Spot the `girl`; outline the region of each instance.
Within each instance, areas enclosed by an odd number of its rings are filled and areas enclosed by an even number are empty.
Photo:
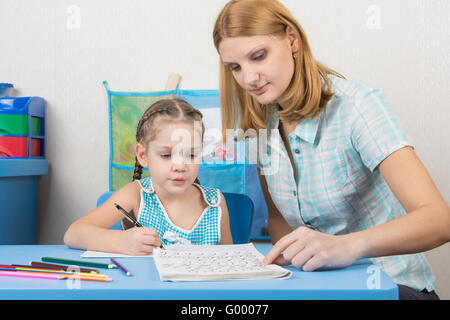
[[[362,84],[344,79],[341,75],[317,62],[313,57],[304,31],[288,10],[277,0],[234,0],[227,3],[217,18],[213,33],[214,44],[220,56],[220,89],[224,140],[227,128],[235,128],[238,123],[242,131],[266,129],[270,130],[270,163],[263,164],[258,160],[260,173],[274,173],[259,176],[269,211],[268,228],[274,247],[266,256],[264,263],[292,264],[306,271],[322,268],[348,266],[360,258],[369,257],[398,283],[400,298],[435,299],[435,280],[429,265],[421,251],[430,250],[450,240],[450,209],[412,148],[412,144],[382,100],[380,92]]]
[[[136,135],[136,163],[133,181],[116,192],[103,204],[75,222],[69,227],[64,237],[64,242],[68,247],[109,252],[117,252],[132,255],[144,255],[152,253],[153,249],[161,245],[177,243],[206,244],[232,244],[228,212],[223,195],[216,189],[200,185],[197,177],[201,156],[203,131],[202,114],[186,102],[179,99],[163,99],[153,104],[145,112],[139,122]],[[115,207],[115,202],[133,215],[143,227],[120,230],[109,230],[124,217]],[[148,168],[150,177],[140,180],[143,167]]]

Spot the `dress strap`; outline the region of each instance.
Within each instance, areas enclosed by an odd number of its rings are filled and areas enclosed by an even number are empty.
[[[151,177],[149,177],[139,180],[138,181],[143,191],[149,194],[153,194],[154,193],[154,189],[152,183]]]
[[[203,186],[196,183],[193,184],[198,187],[201,191],[203,195],[205,202],[211,207],[217,207],[220,205],[221,199],[219,193],[219,189]]]

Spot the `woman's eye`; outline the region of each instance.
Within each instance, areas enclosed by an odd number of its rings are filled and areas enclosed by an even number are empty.
[[[263,60],[266,56],[266,52],[267,51],[264,50],[260,51],[256,53],[252,56],[252,60],[257,61]]]
[[[229,68],[232,70],[230,71],[238,71],[240,70],[240,66],[238,65],[232,64],[230,66],[229,64]]]

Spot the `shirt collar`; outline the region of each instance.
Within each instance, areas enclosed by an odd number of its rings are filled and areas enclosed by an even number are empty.
[[[311,144],[314,144],[317,134],[318,129],[320,122],[322,112],[314,118],[311,118],[300,120],[292,134],[294,134],[303,140]],[[275,110],[273,117],[273,128],[278,128],[279,122],[278,110]]]

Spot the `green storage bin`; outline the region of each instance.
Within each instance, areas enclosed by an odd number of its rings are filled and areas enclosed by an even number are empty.
[[[28,115],[10,114],[0,114],[0,135],[28,135]]]
[[[0,135],[11,135],[28,136],[28,115],[8,114],[0,114]],[[31,135],[40,136],[42,135],[41,130],[41,125],[42,119],[38,117],[31,117]]]
[[[42,119],[38,117],[32,117],[31,120],[31,135],[37,136],[41,136],[42,134],[41,127]]]

